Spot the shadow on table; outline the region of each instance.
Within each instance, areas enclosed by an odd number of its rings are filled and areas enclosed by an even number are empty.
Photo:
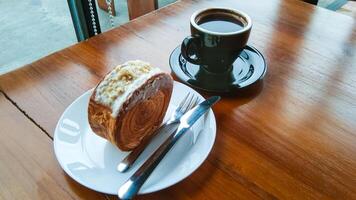
[[[199,197],[201,192],[214,180],[213,178],[215,173],[217,169],[213,166],[209,160],[210,155],[207,160],[205,160],[203,164],[187,178],[180,182],[163,190],[148,194],[142,195],[137,196],[137,199],[168,199],[172,200],[179,199],[188,199],[187,194],[189,194],[189,199],[194,199]]]
[[[103,198],[101,199],[104,199],[104,194],[101,193],[96,192],[78,183],[66,174],[64,174],[65,179],[71,189],[76,195],[82,199],[85,199],[89,196],[94,197],[91,195],[97,194],[96,197],[99,197],[100,195],[101,194],[103,195]]]

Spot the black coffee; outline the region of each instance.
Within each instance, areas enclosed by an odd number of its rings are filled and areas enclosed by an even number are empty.
[[[231,17],[219,16],[212,16],[214,15],[207,17],[202,18],[204,19],[199,20],[198,25],[204,29],[215,32],[225,33],[234,32],[241,30],[244,28],[244,24],[236,19]]]

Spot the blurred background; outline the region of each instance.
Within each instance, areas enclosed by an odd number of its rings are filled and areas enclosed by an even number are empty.
[[[4,0],[0,0],[0,75],[16,69],[54,52],[74,44],[81,40],[86,39],[85,34],[80,37],[76,25],[78,26],[72,18],[77,5],[71,4],[77,0]],[[133,13],[129,17],[129,10],[136,9],[134,3],[129,9],[127,0],[115,0],[114,3],[108,4],[108,0],[89,0],[95,7],[95,12],[101,26],[97,28],[102,32],[121,25],[136,17]],[[356,2],[344,0],[319,0],[317,3],[318,6],[354,17],[356,12]],[[155,5],[156,9],[173,3],[177,0],[158,0]],[[110,11],[114,16],[110,17]],[[110,10],[108,5],[112,6]]]

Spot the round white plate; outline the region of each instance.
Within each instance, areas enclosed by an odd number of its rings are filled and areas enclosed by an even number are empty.
[[[142,154],[131,169],[124,173],[116,171],[118,163],[129,153],[120,150],[104,139],[93,133],[88,123],[87,116],[87,107],[92,90],[89,90],[78,98],[65,110],[60,119],[55,130],[54,139],[54,146],[55,154],[62,168],[68,175],[81,184],[87,187],[100,192],[116,195],[119,187],[127,180],[159,145],[165,138],[167,134],[158,135]],[[139,191],[140,194],[148,193],[160,190],[170,186],[180,181],[188,176],[200,166],[207,157],[213,146],[216,132],[216,124],[213,112],[211,110],[203,116],[176,144],[160,163]],[[172,96],[166,117],[176,108],[188,92],[198,95],[203,100],[204,98],[197,92],[185,85],[175,82]]]

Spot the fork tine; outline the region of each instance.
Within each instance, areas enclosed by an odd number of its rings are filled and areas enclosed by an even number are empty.
[[[186,113],[190,108],[194,98],[196,97],[194,96],[196,95],[192,94],[189,99],[189,101],[188,99],[185,105],[184,103],[184,108],[182,109],[182,113]]]
[[[191,93],[189,91],[188,93],[183,99],[180,103],[178,107],[175,109],[179,112],[182,112],[182,109],[187,100]]]
[[[192,104],[190,109],[196,106],[199,102],[199,98],[200,97],[196,96],[195,100]]]
[[[189,106],[193,100],[193,99],[195,95],[193,94],[192,93],[190,97],[188,101],[187,99],[187,101],[184,108],[183,113],[187,112],[189,110]]]
[[[199,100],[199,97],[195,95],[194,96],[195,98],[194,99],[190,104],[188,107],[187,111],[191,109],[195,106],[196,106]]]

